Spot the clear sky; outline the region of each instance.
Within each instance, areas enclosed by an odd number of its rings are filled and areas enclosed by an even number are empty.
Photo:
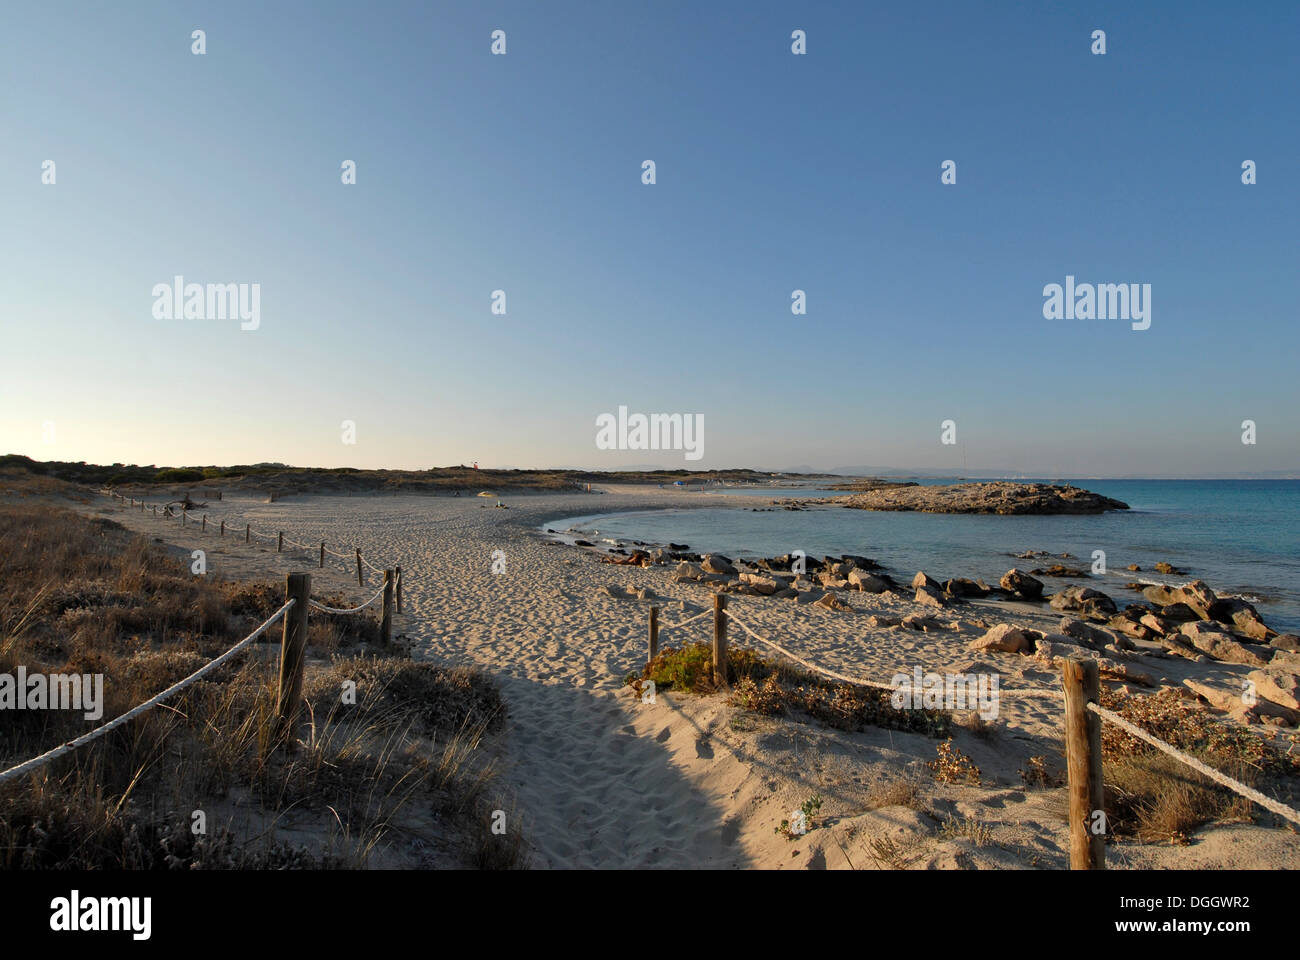
[[[0,303],[4,363],[0,385],[0,450],[49,459],[182,465],[281,461],[305,465],[415,468],[475,461],[484,466],[958,467],[1054,476],[1218,474],[1299,469],[1300,127],[1296,122],[1300,3],[740,3],[700,3],[6,3],[0,15]],[[704,457],[687,464],[681,452],[597,450],[595,417],[624,405],[631,411],[703,415]],[[260,283],[260,327],[245,331],[235,319],[155,319],[153,287],[178,275],[193,283]],[[1151,284],[1151,329],[1112,319],[1044,320],[1043,287],[1077,282]],[[791,314],[793,290],[807,291],[807,315]],[[791,54],[793,30],[806,30],[807,55]],[[1091,54],[1093,30],[1106,30],[1106,55]],[[940,183],[943,161],[956,161],[957,184]],[[1242,185],[1242,161],[1257,163],[1257,184]],[[942,421],[956,422],[956,445],[941,444]],[[1257,422],[1257,444],[1240,442],[1245,419]],[[506,31],[506,55],[489,51],[495,29]],[[206,31],[206,54],[192,54],[192,30]],[[341,183],[343,161],[356,161],[356,185]],[[656,184],[642,184],[642,161],[656,162]],[[490,312],[496,289],[506,291],[506,315]],[[343,443],[342,420],[356,422],[356,444]],[[42,184],[44,161],[56,161],[56,183]]]

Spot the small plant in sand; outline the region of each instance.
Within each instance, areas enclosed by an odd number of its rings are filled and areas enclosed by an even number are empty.
[[[966,839],[970,841],[977,847],[983,847],[992,843],[992,833],[989,827],[971,818],[957,818],[949,815],[940,828],[940,837],[945,840]]]
[[[1050,770],[1047,765],[1047,759],[1045,755],[1035,755],[1028,759],[1025,766],[1019,772],[1026,787],[1048,789],[1063,786],[1065,782],[1059,771]]]
[[[821,807],[823,800],[819,794],[815,794],[803,803],[799,809],[792,812],[788,819],[783,819],[780,825],[774,828],[774,832],[785,836],[787,840],[793,840],[796,836],[800,836],[815,828],[815,818]]]
[[[937,758],[926,765],[933,771],[935,780],[941,783],[966,783],[977,786],[981,781],[981,771],[966,754],[956,747],[951,737],[937,745]]]

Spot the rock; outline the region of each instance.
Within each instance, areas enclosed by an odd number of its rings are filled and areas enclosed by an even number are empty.
[[[1214,592],[1204,581],[1196,579],[1178,588],[1177,592],[1184,603],[1188,604],[1193,610],[1197,611],[1201,619],[1205,619],[1207,611],[1215,603],[1217,598]]]
[[[785,587],[785,583],[774,578],[752,573],[743,573],[739,575],[741,581],[750,585],[758,595],[771,596]]]
[[[931,486],[911,485],[891,485],[844,497],[841,501],[845,506],[857,509],[946,513],[1018,515],[1036,514],[1093,514],[1111,510],[1128,509],[1128,504],[1068,485],[1059,486],[1043,483],[1021,483],[1006,481],[994,481]]]
[[[830,570],[821,570],[817,575],[818,582],[824,587],[836,589],[845,589],[848,585],[848,580],[839,577]]]
[[[922,585],[917,587],[914,598],[914,602],[930,606],[941,607],[947,606],[949,602],[938,588],[927,585]]]
[[[642,588],[635,591],[637,598],[643,600],[656,599],[657,597],[656,593],[651,588]]]
[[[1281,650],[1293,652],[1300,652],[1300,636],[1292,634],[1279,634],[1270,641],[1270,645]]]
[[[1036,643],[1043,635],[1037,631],[1023,628],[1007,623],[1003,623],[994,626],[981,637],[971,641],[967,646],[968,650],[1020,653],[1032,651]]]
[[[1271,668],[1289,671],[1295,673],[1300,673],[1300,653],[1288,651],[1270,647],[1264,649],[1273,651],[1270,661]]]
[[[872,559],[858,555],[842,555],[841,559],[856,568],[867,570],[879,569],[880,564]]]
[[[918,571],[910,583],[913,588],[918,588],[922,586],[930,587],[938,590],[942,590],[942,585],[936,580],[930,577],[922,571]]]
[[[856,567],[849,572],[848,583],[861,591],[877,594],[881,593],[888,589],[888,583],[880,577],[860,567]]]
[[[931,632],[936,630],[943,629],[944,624],[932,617],[920,614],[912,614],[903,618],[900,625],[909,629],[926,632]]]
[[[867,618],[867,625],[874,628],[885,628],[897,626],[901,624],[900,618],[885,615],[873,614]]]
[[[593,542],[583,539],[575,539],[573,542],[575,546],[586,547],[590,547],[594,546]]]
[[[613,585],[607,585],[602,588],[602,592],[611,597],[618,599],[630,599],[629,594],[621,587]]]
[[[831,610],[846,612],[852,612],[853,608],[848,604],[841,600],[832,593],[828,592],[819,599],[814,602],[814,605]]]
[[[1238,597],[1217,598],[1208,608],[1208,618],[1226,624],[1231,624],[1244,635],[1261,642],[1267,641],[1269,631],[1252,604]]]
[[[705,555],[702,565],[704,571],[716,574],[734,575],[738,572],[735,567],[728,558],[720,554],[714,554],[713,553]]]
[[[1182,636],[1188,637],[1193,646],[1219,661],[1261,667],[1265,665],[1265,660],[1228,634],[1198,631],[1194,634],[1186,633],[1188,625],[1184,625]]]
[[[1262,717],[1279,718],[1290,725],[1300,722],[1300,711],[1272,702],[1266,698],[1256,697],[1254,703],[1247,703],[1242,697],[1242,691],[1227,690],[1201,681],[1188,678],[1183,681],[1184,685],[1206,700],[1213,708],[1230,714],[1233,718],[1249,723],[1255,722]]]
[[[693,563],[684,561],[679,564],[674,573],[673,578],[674,582],[700,581],[704,579],[705,573],[701,567]]]
[[[1059,578],[1072,578],[1085,577],[1089,576],[1088,572],[1078,568],[1074,568],[1059,564],[1055,564],[1049,567],[1035,569],[1031,572],[1036,575],[1044,575]]]
[[[1181,625],[1179,622],[1161,617],[1154,614],[1149,613],[1143,615],[1139,621],[1142,625],[1159,634],[1178,633]]]
[[[1184,602],[1175,602],[1161,608],[1160,615],[1164,618],[1180,622],[1189,622],[1203,619],[1196,610]]]
[[[1246,679],[1253,683],[1256,693],[1275,704],[1294,710],[1300,710],[1300,677],[1291,672],[1273,669],[1258,669],[1248,674]]]
[[[1153,632],[1143,626],[1137,621],[1119,615],[1108,619],[1108,628],[1135,639],[1148,640],[1153,636]]]
[[[962,597],[985,597],[989,592],[987,588],[972,580],[964,578],[953,578],[943,583],[943,592],[951,596]]]
[[[1183,575],[1185,572],[1164,561],[1160,561],[1155,564],[1155,571],[1169,575]]]
[[[1136,564],[1129,564],[1125,569],[1129,571],[1136,572],[1141,572],[1141,567]]]
[[[798,592],[795,598],[796,603],[800,604],[811,603],[817,603],[826,596],[834,596],[825,591],[816,588],[812,588],[806,591]]]
[[[1042,582],[1014,568],[1003,575],[1000,581],[1000,586],[1020,598],[1033,599],[1041,598],[1043,590]]]
[[[1061,633],[1067,636],[1094,646],[1099,647],[1115,644],[1118,639],[1112,632],[1071,618],[1062,618],[1059,627]]]
[[[1182,602],[1182,594],[1175,588],[1162,585],[1145,585],[1140,589],[1146,599],[1160,607]]]
[[[1105,594],[1086,586],[1072,586],[1052,596],[1050,606],[1054,609],[1062,611],[1077,611],[1104,619],[1118,612],[1114,602]]]

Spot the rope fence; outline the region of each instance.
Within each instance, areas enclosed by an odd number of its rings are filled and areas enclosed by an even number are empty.
[[[283,606],[245,638],[218,657],[148,700],[91,731],[0,773],[0,784],[44,766],[58,758],[96,740],[140,715],[189,686],[227,662],[260,637],[295,606],[296,600],[290,597]]]
[[[1215,782],[1292,823],[1300,825],[1300,812],[1225,774],[1151,734],[1100,704],[1100,669],[1096,660],[1064,659],[1061,689],[1043,688],[999,689],[999,696],[1026,697],[1064,697],[1068,796],[1070,804],[1070,860],[1072,869],[1104,869],[1104,787],[1101,744],[1101,721],[1108,722]],[[713,613],[713,679],[718,688],[727,689],[727,623],[734,623],[752,639],[811,672],[839,682],[893,692],[912,688],[848,675],[817,665],[759,634],[727,608],[726,595],[716,593],[712,612],[707,610],[667,628],[678,629]],[[650,661],[659,655],[658,607],[650,607]]]

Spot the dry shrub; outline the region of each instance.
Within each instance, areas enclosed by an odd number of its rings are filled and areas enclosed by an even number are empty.
[[[965,783],[978,786],[981,781],[981,771],[966,754],[956,747],[951,737],[937,745],[937,759],[927,762],[927,766],[933,771],[935,781],[942,783]]]

